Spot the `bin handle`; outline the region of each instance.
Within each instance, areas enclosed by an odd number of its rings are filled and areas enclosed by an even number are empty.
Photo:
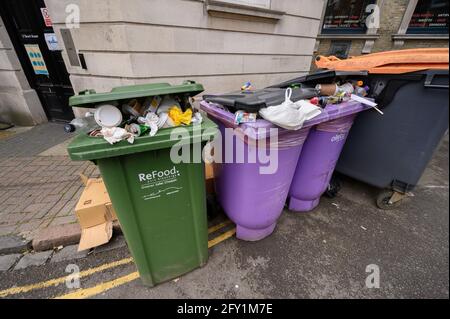
[[[449,89],[449,85],[442,85],[432,84],[433,79],[434,80],[435,75],[434,73],[432,74],[427,74],[424,85],[425,88],[430,88],[445,89]]]

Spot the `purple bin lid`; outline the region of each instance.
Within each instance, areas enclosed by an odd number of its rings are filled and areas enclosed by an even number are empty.
[[[253,123],[248,123],[234,124],[235,117],[234,113],[224,110],[220,105],[203,101],[200,104],[201,110],[205,111],[210,117],[223,123],[226,127],[235,128],[240,128],[249,138],[258,139],[266,138],[269,133],[268,132],[270,128],[277,128],[284,131],[289,131],[278,127],[269,121],[262,119],[257,119],[257,121]],[[355,101],[350,100],[339,104],[332,104],[328,105],[323,109],[321,114],[308,121],[305,121],[302,129],[314,126],[326,122],[361,112],[371,108],[371,106],[365,105]],[[259,130],[263,128],[266,130]]]

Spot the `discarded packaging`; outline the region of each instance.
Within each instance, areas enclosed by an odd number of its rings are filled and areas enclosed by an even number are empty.
[[[125,125],[125,129],[129,132],[133,134],[137,137],[141,136],[149,132],[150,128],[149,126],[141,124],[140,124],[133,123],[126,126]]]
[[[156,113],[157,110],[162,100],[163,99],[159,96],[156,96],[152,97],[146,98],[143,104],[143,105],[145,112],[151,112]]]
[[[188,125],[191,123],[192,117],[192,109],[188,109],[184,112],[182,111],[180,107],[174,106],[169,109],[168,115],[169,117],[173,122],[175,126],[178,126],[182,124]]]
[[[292,88],[287,88],[285,95],[285,102],[279,105],[267,107],[260,110],[259,113],[264,119],[278,126],[288,130],[298,130],[302,128],[305,121],[314,117],[321,113],[320,108],[312,104],[305,100],[301,100],[295,103],[290,100],[292,93]]]
[[[159,115],[162,113],[168,113],[170,108],[175,107],[173,106],[178,107],[181,109],[181,107],[179,103],[172,97],[169,95],[167,95],[163,97],[158,107],[157,108],[156,114]]]
[[[319,95],[326,96],[331,96],[335,95],[338,91],[338,86],[335,84],[317,84],[315,88]]]
[[[140,113],[138,107],[133,107],[132,105],[134,104],[132,104],[133,102],[136,106],[138,102],[136,100],[132,100],[127,104],[122,105],[122,112],[128,115],[130,115],[134,117],[138,117],[142,115],[141,111]]]
[[[257,117],[257,113],[250,113],[240,110],[235,112],[235,122],[236,124],[245,123],[251,123],[256,122]]]
[[[365,105],[371,106],[373,108],[379,113],[382,115],[384,115],[384,112],[383,112],[378,108],[377,107],[378,104],[372,101],[362,97],[358,96],[354,94],[352,94],[350,98],[355,101],[356,101]]]
[[[97,124],[102,127],[108,128],[112,128],[120,125],[123,119],[121,111],[115,106],[113,105],[106,104],[98,107],[96,109],[94,113],[94,118]]]
[[[134,135],[126,130],[126,129],[118,127],[109,128],[105,127],[104,126],[101,130],[101,134],[106,141],[112,145],[123,140],[127,140],[130,144],[134,144]]]
[[[197,112],[195,113],[194,114],[192,118],[192,124],[197,125],[201,124],[203,122],[203,118],[201,114],[202,113]]]
[[[102,179],[87,179],[86,186],[75,208],[75,212],[82,230],[78,251],[81,251],[105,244],[112,238],[112,222],[117,219],[117,218],[105,186]]]
[[[305,114],[306,121],[307,120],[309,120],[321,114],[321,109],[315,105],[305,100],[301,100],[295,103],[300,106],[300,111]]]
[[[340,86],[336,84],[317,84],[315,88],[319,95],[326,96],[335,96],[339,94],[340,93],[351,94],[354,92],[354,88],[352,84],[348,82]]]
[[[250,83],[249,81],[245,83],[241,88],[242,91],[249,91],[253,89],[251,82]]]

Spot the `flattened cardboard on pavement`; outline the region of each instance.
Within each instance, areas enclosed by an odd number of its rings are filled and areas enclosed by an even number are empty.
[[[75,212],[82,230],[78,250],[80,251],[99,246],[108,243],[112,236],[112,222],[118,219],[116,215],[105,186],[102,179],[90,179],[86,180],[86,186],[75,208]]]

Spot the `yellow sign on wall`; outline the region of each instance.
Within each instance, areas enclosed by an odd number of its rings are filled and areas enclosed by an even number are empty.
[[[34,70],[35,74],[42,75],[49,75],[49,73],[39,47],[37,44],[26,44],[25,47],[26,51],[31,63]]]

